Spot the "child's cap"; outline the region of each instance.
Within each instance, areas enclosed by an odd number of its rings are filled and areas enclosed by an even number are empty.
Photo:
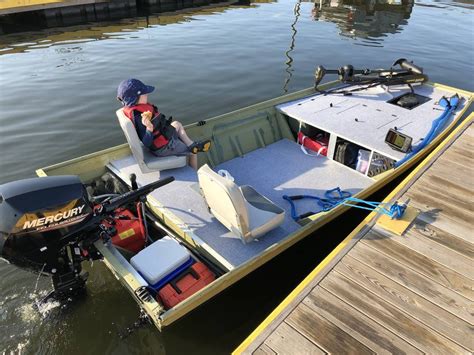
[[[153,92],[155,88],[152,86],[146,85],[138,79],[129,79],[122,81],[119,85],[117,92],[117,99],[122,102],[125,106],[132,106],[136,104],[138,100],[140,95],[144,95]]]

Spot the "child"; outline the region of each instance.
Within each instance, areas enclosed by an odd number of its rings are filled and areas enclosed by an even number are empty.
[[[129,79],[121,82],[117,91],[117,98],[124,106],[124,114],[133,122],[139,138],[146,147],[156,156],[185,155],[190,155],[190,165],[197,170],[197,153],[209,151],[211,140],[193,142],[187,135],[182,125],[179,121],[172,121],[172,116],[168,119],[158,111],[157,107],[148,103],[148,94],[154,91],[154,87],[146,85],[139,80],[135,79]]]

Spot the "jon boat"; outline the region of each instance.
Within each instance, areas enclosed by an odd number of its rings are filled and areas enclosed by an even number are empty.
[[[325,211],[314,199],[293,200],[296,210],[293,219],[289,202],[282,196],[307,195],[324,197],[326,191],[338,188],[360,199],[366,198],[415,165],[446,137],[451,130],[465,117],[473,98],[472,93],[446,86],[427,82],[412,85],[360,87],[348,96],[329,92],[332,88],[341,87],[340,82],[332,82],[322,87],[327,93],[311,88],[283,96],[187,126],[186,131],[195,139],[212,139],[212,150],[199,154],[199,174],[189,166],[157,171],[150,168],[154,163],[137,153],[133,156],[128,143],[37,170],[37,176],[78,175],[83,183],[87,184],[108,172],[127,186],[131,186],[130,174],[136,174],[138,187],[172,175],[176,180],[150,193],[147,198],[147,210],[153,227],[177,240],[216,274],[215,280],[172,308],[166,309],[150,290],[148,283],[130,262],[130,256],[125,256],[112,244],[99,241],[94,244],[103,256],[106,265],[127,289],[158,329],[168,326],[297,242],[340,215],[350,207],[340,203]],[[442,128],[430,142],[399,166],[394,163],[403,159],[407,153],[393,149],[384,141],[390,127],[412,138],[413,146],[419,145],[426,137],[443,110],[439,104],[442,97],[451,97],[456,94],[460,97],[459,104],[448,116]],[[306,155],[297,141],[299,131],[310,137],[329,138],[326,155],[306,150]],[[414,107],[408,108],[396,103],[407,94],[411,95],[412,89],[418,100]],[[224,170],[234,178],[233,182],[217,174],[218,170]],[[394,138],[403,144],[403,136]],[[176,161],[167,166],[183,165]]]

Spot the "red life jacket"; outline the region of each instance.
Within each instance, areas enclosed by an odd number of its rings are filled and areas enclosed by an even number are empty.
[[[135,126],[133,111],[138,111],[142,113],[149,111],[154,115],[151,117],[155,117],[160,114],[156,107],[150,104],[138,104],[131,107],[125,107],[123,111],[124,113],[132,122]],[[163,148],[169,141],[157,128],[153,132],[153,145],[155,149]]]

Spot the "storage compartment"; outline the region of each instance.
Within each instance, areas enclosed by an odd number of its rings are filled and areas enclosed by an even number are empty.
[[[357,166],[359,155],[359,150],[367,151],[366,149],[358,145],[338,137],[336,143],[334,154],[334,160],[347,166],[355,170]],[[365,156],[365,153],[362,154]]]
[[[424,96],[414,93],[407,93],[392,99],[388,101],[387,102],[406,109],[411,110],[430,100],[432,100],[428,97]]]
[[[382,173],[383,172],[393,168],[395,162],[396,161],[383,155],[378,153],[374,152],[372,156],[370,164],[368,173],[366,174],[370,177],[373,177]]]

